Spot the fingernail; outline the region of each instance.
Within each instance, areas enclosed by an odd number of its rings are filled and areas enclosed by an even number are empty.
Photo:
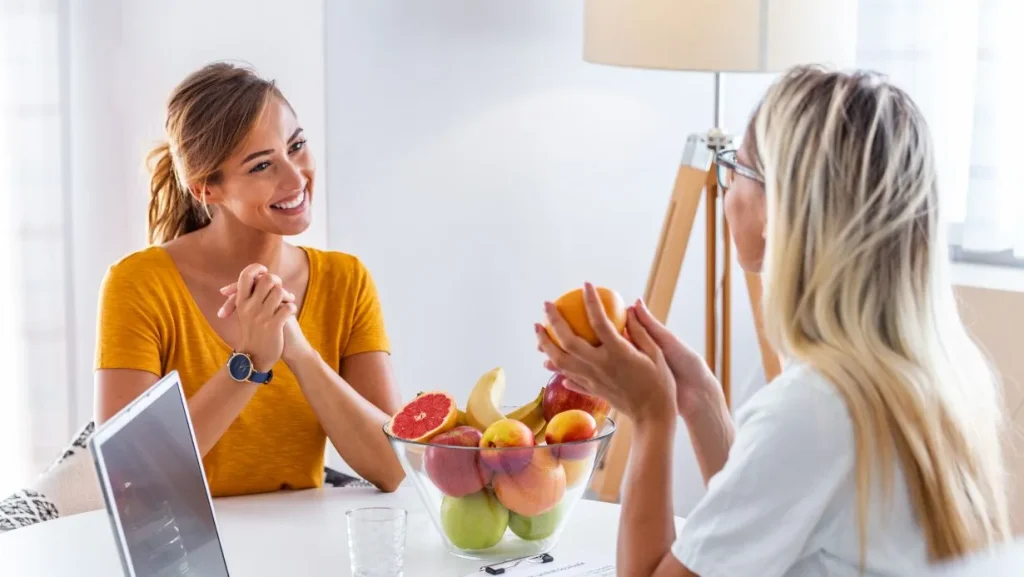
[[[593,286],[589,281],[585,281],[584,285],[587,290],[592,290]]]

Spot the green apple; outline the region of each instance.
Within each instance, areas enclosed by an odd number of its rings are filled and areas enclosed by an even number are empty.
[[[562,518],[563,504],[559,503],[556,507],[547,512],[534,516],[529,517],[510,512],[509,527],[514,534],[525,540],[539,540],[548,538],[554,533]]]
[[[468,550],[489,548],[501,541],[509,522],[509,511],[486,489],[464,497],[455,497],[445,496],[442,501],[441,510],[441,522],[445,533],[454,546]]]

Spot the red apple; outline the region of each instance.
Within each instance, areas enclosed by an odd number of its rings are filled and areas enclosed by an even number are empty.
[[[598,430],[610,411],[610,404],[602,398],[571,390],[564,385],[565,377],[557,372],[546,385],[543,398],[543,410],[545,420],[549,422],[559,413],[574,409],[585,411],[594,417]]]
[[[460,426],[436,436],[429,441],[432,446],[427,448],[424,459],[424,469],[435,486],[444,494],[453,497],[461,497],[475,493],[483,489],[490,481],[492,473],[481,466],[477,449],[483,436],[480,431],[470,426]]]
[[[559,459],[573,460],[586,458],[593,449],[593,443],[584,443],[561,446],[557,446],[561,443],[572,443],[578,441],[585,441],[594,437],[597,432],[597,426],[595,418],[588,412],[578,409],[572,409],[556,414],[546,426],[545,438],[547,445],[551,446],[552,455]]]
[[[481,461],[485,466],[493,471],[513,475],[523,470],[529,463],[531,459],[535,440],[532,430],[519,420],[505,418],[497,421],[488,427],[483,434],[479,445],[482,449],[480,457]]]

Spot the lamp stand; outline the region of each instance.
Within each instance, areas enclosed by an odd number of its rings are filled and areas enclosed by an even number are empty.
[[[716,127],[706,134],[690,135],[687,140],[645,289],[644,301],[654,317],[663,323],[667,321],[689,239],[702,195],[705,201],[706,220],[705,335],[705,361],[721,382],[727,403],[731,407],[731,240],[727,221],[722,218],[723,262],[721,312],[721,332],[718,327],[716,284],[718,260],[718,204],[720,200],[715,153],[731,145],[733,139]],[[617,428],[604,455],[595,467],[590,486],[593,497],[605,502],[618,502],[633,434],[633,425],[625,416],[612,410]],[[761,286],[759,274],[745,272],[745,278],[754,318],[765,376],[769,381],[781,372],[780,359],[771,349],[764,337],[760,311]],[[721,89],[721,75],[715,72],[715,108],[716,126],[722,126]],[[722,351],[718,355],[719,337]]]

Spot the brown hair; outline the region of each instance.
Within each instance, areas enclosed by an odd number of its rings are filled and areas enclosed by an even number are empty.
[[[167,141],[156,146],[148,155],[147,162],[151,174],[148,219],[148,239],[151,244],[160,244],[202,228],[210,223],[212,216],[207,206],[190,191],[190,186],[217,182],[221,177],[220,166],[249,133],[272,96],[285,100],[273,81],[260,78],[250,69],[226,63],[213,63],[193,72],[176,87],[168,101],[165,125]]]

